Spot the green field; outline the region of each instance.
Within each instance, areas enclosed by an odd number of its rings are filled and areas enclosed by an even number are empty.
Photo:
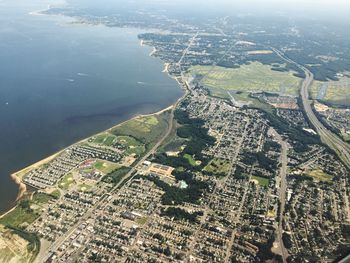
[[[54,198],[53,196],[43,193],[35,192],[33,196],[32,200],[26,199],[21,201],[15,208],[15,209],[10,212],[0,219],[0,224],[7,226],[16,228],[20,228],[24,223],[30,224],[36,220],[39,216],[43,205],[47,204],[50,200]]]
[[[72,186],[76,184],[76,182],[73,177],[73,174],[70,173],[66,175],[59,181],[58,186],[60,188],[64,190],[66,190],[70,188]]]
[[[94,163],[94,168],[104,173],[105,174],[107,174],[116,169],[120,166],[119,165],[115,163],[107,161],[97,160],[95,164]]]
[[[116,136],[113,135],[108,133],[105,133],[97,135],[93,142],[97,144],[101,144],[105,146],[111,146],[115,142]]]
[[[191,164],[189,165],[196,166],[200,165],[200,163],[194,159],[192,155],[187,154],[186,153],[183,157]]]
[[[326,82],[314,81],[310,91],[312,98],[316,99],[318,96],[322,87],[323,86],[327,87],[326,92],[324,97],[319,99],[320,101],[336,106],[350,106],[350,78],[346,77],[342,77],[339,81],[330,81]]]
[[[204,169],[204,171],[211,173],[217,176],[226,176],[230,170],[231,165],[229,161],[227,160],[216,158],[209,162],[209,163]]]
[[[117,142],[122,145],[127,149],[126,152],[127,155],[135,154],[138,156],[142,155],[145,151],[145,147],[144,144],[143,144],[134,138],[130,136],[118,136],[117,138]]]
[[[252,175],[251,180],[257,181],[259,185],[264,186],[268,186],[269,184],[269,179],[262,177],[257,176],[253,176]]]
[[[320,169],[316,169],[311,171],[310,171],[306,173],[306,175],[312,177],[315,181],[320,182],[324,182],[331,181],[333,178],[334,177],[325,173],[321,170]]]
[[[169,116],[169,113],[164,113],[159,115],[143,116],[130,120],[112,130],[112,133],[117,136],[129,136],[146,145],[146,147],[155,143],[161,136],[165,131],[168,125],[167,120]]]
[[[17,206],[15,209],[2,218],[0,220],[0,224],[2,224],[6,226],[17,227],[15,228],[19,227],[24,223],[30,224],[36,220],[39,216],[40,215],[33,210],[31,209],[22,208],[21,206]]]
[[[206,87],[226,90],[243,91],[255,92],[262,91],[278,93],[297,96],[299,92],[301,79],[292,75],[296,72],[285,72],[273,71],[269,65],[265,65],[258,62],[253,62],[247,65],[243,65],[238,68],[227,68],[215,66],[216,67],[208,66],[195,66],[190,69],[189,73],[193,76],[203,76],[202,83]]]
[[[148,219],[147,217],[143,217],[136,219],[136,223],[140,224],[138,225],[142,225],[146,224],[146,223]]]

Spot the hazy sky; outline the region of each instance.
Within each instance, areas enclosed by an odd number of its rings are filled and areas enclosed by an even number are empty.
[[[131,4],[133,8],[144,7],[152,8],[156,7],[165,9],[168,11],[173,10],[185,14],[183,15],[205,13],[214,15],[218,15],[223,13],[233,15],[239,13],[260,13],[264,15],[280,14],[284,14],[297,17],[320,18],[332,19],[346,21],[344,22],[350,21],[349,17],[350,9],[350,0],[98,0],[66,0],[67,2],[72,3],[77,2],[85,6],[92,6],[96,8],[106,8],[116,9]]]

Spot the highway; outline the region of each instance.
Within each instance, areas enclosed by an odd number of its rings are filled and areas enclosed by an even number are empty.
[[[302,84],[300,92],[301,97],[304,110],[310,122],[319,135],[322,142],[335,152],[345,165],[350,169],[350,145],[342,140],[339,136],[335,134],[324,126],[319,120],[315,114],[311,106],[309,99],[309,89],[314,79],[314,76],[310,70],[289,58],[283,53],[275,48],[271,48],[277,55],[285,61],[292,64],[296,65],[299,69],[303,70],[306,76]]]
[[[280,206],[279,220],[278,224],[277,235],[277,240],[279,244],[279,247],[282,258],[283,263],[286,263],[289,255],[287,250],[284,245],[282,237],[283,235],[283,226],[285,206],[286,202],[287,184],[288,157],[288,146],[281,136],[281,135],[274,131],[274,135],[278,141],[281,146],[281,159],[280,182],[280,188],[279,192]]]

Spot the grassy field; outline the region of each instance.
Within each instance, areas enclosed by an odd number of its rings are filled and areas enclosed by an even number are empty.
[[[204,169],[204,171],[206,171],[215,175],[220,176],[226,176],[228,173],[230,169],[230,162],[226,160],[216,158],[209,162],[209,163]]]
[[[196,166],[200,165],[200,163],[197,163],[199,162],[195,160],[192,155],[187,154],[186,153],[183,157],[188,160],[188,162],[191,164],[189,165]]]
[[[2,218],[0,220],[0,224],[7,226],[16,227],[16,228],[21,226],[21,225],[25,223],[30,224],[36,220],[38,218],[39,214],[34,211],[34,210],[22,208],[21,206],[17,206],[16,208]]]
[[[136,223],[138,223],[140,225],[144,225],[147,221],[148,218],[146,217],[142,217],[137,219],[136,218]]]
[[[167,120],[169,116],[169,112],[165,112],[159,115],[143,116],[128,121],[112,130],[112,133],[117,136],[127,136],[132,137],[141,143],[146,145],[146,148],[156,142],[159,137],[164,133],[168,125]]]
[[[111,172],[119,167],[119,165],[115,163],[107,161],[97,160],[95,164],[94,163],[94,168],[104,173],[105,174],[107,174]]]
[[[251,179],[252,181],[256,181],[259,185],[264,186],[268,186],[269,184],[269,179],[262,177],[256,176],[252,176]]]
[[[117,142],[127,148],[126,154],[131,155],[131,154],[135,154],[138,156],[142,155],[145,151],[145,147],[144,144],[143,144],[134,138],[130,136],[118,136],[117,138]]]
[[[306,173],[306,175],[310,176],[310,177],[314,178],[315,181],[320,182],[327,181],[325,182],[330,181],[334,178],[332,176],[325,173],[321,170],[319,169],[315,169],[317,170],[313,170]]]
[[[70,188],[72,186],[76,184],[76,182],[73,177],[73,174],[70,173],[66,175],[59,181],[58,186],[60,188],[66,190]]]
[[[27,199],[23,200],[9,213],[4,216],[5,217],[0,218],[0,224],[11,227],[18,228],[22,227],[24,223],[25,224],[30,224],[36,220],[39,216],[43,205],[47,204],[50,200],[54,198],[53,196],[43,193],[36,192],[38,193],[34,193],[32,200]]]
[[[97,135],[93,142],[97,144],[101,144],[105,146],[111,146],[115,142],[116,136],[113,135],[109,133],[105,133]]]
[[[310,91],[312,98],[328,103],[335,106],[350,106],[350,78],[346,77],[342,77],[339,81],[330,81],[326,82],[314,81]],[[323,92],[319,92],[324,88],[325,94],[320,94]],[[319,97],[319,95],[325,95],[323,98]]]
[[[226,90],[243,91],[255,92],[256,91],[262,91],[280,93],[290,95],[298,95],[301,79],[293,75],[294,72],[285,72],[273,71],[270,66],[262,64],[258,62],[253,62],[247,65],[243,65],[239,68],[230,68],[206,66],[195,66],[190,69],[190,75],[204,76],[202,80],[202,84],[210,88],[214,88]]]

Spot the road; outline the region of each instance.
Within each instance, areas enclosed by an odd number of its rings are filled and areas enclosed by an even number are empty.
[[[181,66],[181,64],[183,60],[186,56],[188,52],[194,43],[196,39],[199,34],[199,32],[197,32],[190,40],[189,44],[185,50],[184,50],[182,55],[180,59],[177,64],[179,65],[177,66]]]
[[[81,217],[77,223],[70,228],[67,232],[48,247],[45,251],[41,252],[35,262],[45,262],[49,259],[51,252],[55,252],[70,236],[82,223],[87,221],[93,214],[99,206],[104,204],[109,196],[110,195],[106,194],[97,202]],[[166,132],[158,141],[147,154],[144,155],[131,169],[118,184],[114,186],[110,193],[112,193],[118,189],[124,182],[132,178],[137,170],[137,167],[141,165],[152,155],[153,155],[160,146],[170,134],[172,132],[174,121],[174,112],[177,106],[186,95],[187,93],[187,88],[185,95],[178,100],[172,107],[170,115],[168,128]]]
[[[287,178],[288,158],[288,148],[287,144],[277,132],[274,132],[274,135],[278,141],[281,146],[281,160],[280,181],[279,198],[280,202],[280,206],[279,221],[277,231],[277,240],[279,244],[279,249],[282,257],[283,263],[287,262],[288,255],[289,257],[288,252],[284,245],[282,237],[283,231],[283,224],[284,214],[286,199],[287,185],[287,181],[286,176]]]
[[[303,70],[306,76],[302,84],[300,93],[301,95],[304,110],[310,122],[316,130],[320,137],[323,143],[325,143],[329,148],[333,150],[348,168],[350,169],[350,145],[344,141],[331,131],[326,128],[319,120],[315,114],[311,106],[309,99],[309,89],[314,79],[314,76],[310,70],[289,58],[285,54],[278,50],[274,48],[271,49],[281,58],[287,62],[296,65],[299,69]]]

